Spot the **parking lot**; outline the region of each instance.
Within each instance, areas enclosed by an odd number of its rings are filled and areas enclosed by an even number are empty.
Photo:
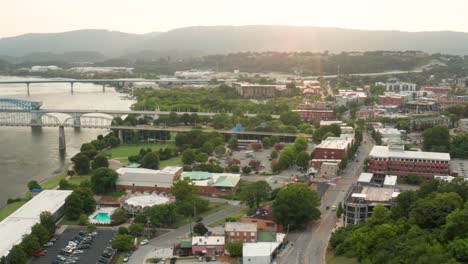
[[[96,232],[98,233],[91,245],[90,248],[82,250],[85,252],[78,254],[72,255],[79,258],[79,263],[97,263],[99,258],[107,246],[109,242],[115,235],[115,231],[108,229],[98,229]],[[70,240],[79,235],[80,231],[86,230],[82,228],[74,228],[68,227],[62,234],[58,236],[58,240],[53,244],[55,245],[45,248],[47,252],[45,256],[39,257],[34,257],[31,263],[36,264],[49,264],[56,260],[57,255],[59,255],[61,250],[67,246]]]

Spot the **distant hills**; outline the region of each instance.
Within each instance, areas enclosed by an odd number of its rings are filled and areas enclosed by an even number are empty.
[[[181,56],[194,56],[205,54],[225,53],[251,51],[302,51],[321,52],[327,50],[331,52],[355,51],[392,50],[419,50],[430,53],[442,53],[464,55],[468,55],[468,33],[444,31],[432,32],[372,31],[334,28],[282,26],[210,26],[208,27],[190,27],[177,29],[162,33],[158,32],[146,34],[130,34],[121,32],[104,30],[83,30],[60,33],[29,34],[13,37],[0,39],[0,57],[12,61],[47,61],[77,59],[83,61],[99,61],[109,58],[123,57],[129,59],[138,59],[150,57],[167,56],[174,54]]]

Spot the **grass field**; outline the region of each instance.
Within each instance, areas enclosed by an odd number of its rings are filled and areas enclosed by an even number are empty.
[[[357,259],[355,258],[349,258],[342,256],[335,256],[332,251],[327,251],[326,259],[326,263],[329,264],[357,264],[359,263]]]
[[[60,180],[65,179],[67,175],[66,176],[66,171],[64,170],[65,171],[60,174],[56,175],[49,179],[45,180],[45,181],[40,183],[41,187],[44,189],[55,189],[59,184]]]
[[[249,209],[247,208],[245,208],[243,209],[228,215],[224,218],[218,220],[212,223],[208,224],[209,227],[213,227],[224,224],[225,222],[225,218],[233,218],[238,220],[239,219],[247,213]]]
[[[91,176],[91,175],[76,175],[72,176],[69,180],[68,179],[69,183],[79,186],[83,181],[90,180]]]
[[[141,148],[150,148],[153,150],[159,150],[160,148],[173,147],[175,146],[172,144],[132,144],[128,145],[122,145],[116,148],[111,149],[104,152],[104,154],[109,154],[111,159],[119,160],[123,164],[129,164],[128,157],[130,156],[137,155]],[[161,160],[160,167],[179,165],[181,164],[181,157],[175,157],[168,160],[162,161]]]
[[[19,208],[27,202],[26,200],[23,200],[21,201],[9,204],[1,208],[0,209],[0,221],[1,221],[17,210]]]

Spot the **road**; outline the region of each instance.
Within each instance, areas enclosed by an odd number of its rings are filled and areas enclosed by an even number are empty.
[[[336,225],[336,211],[326,210],[326,206],[337,205],[344,200],[345,196],[352,184],[356,182],[363,168],[363,161],[368,155],[374,144],[372,138],[366,133],[364,133],[364,139],[357,153],[358,162],[350,161],[347,167],[344,171],[341,178],[335,184],[330,187],[322,198],[322,202],[320,208],[322,214],[321,218],[310,225],[307,230],[300,232],[290,232],[288,238],[291,242],[283,253],[281,253],[278,259],[278,263],[299,264],[321,264],[325,263],[325,257],[329,239],[333,229]]]
[[[190,225],[186,225],[179,228],[169,232],[150,240],[148,244],[140,247],[137,251],[134,252],[130,259],[128,263],[131,264],[143,264],[147,258],[154,257],[156,248],[157,249],[172,247],[177,243],[190,232]],[[228,215],[235,212],[240,210],[243,208],[240,204],[236,206],[232,206],[223,210],[219,211],[204,218],[203,223],[207,225],[220,219],[224,218]]]

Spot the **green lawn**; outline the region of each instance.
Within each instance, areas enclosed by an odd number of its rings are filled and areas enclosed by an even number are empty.
[[[201,217],[205,217],[214,213],[222,210],[232,206],[226,203],[210,203],[209,208],[208,210],[204,212],[197,215],[197,216]],[[175,223],[174,228],[177,228],[190,223],[188,218],[181,218]]]
[[[357,264],[359,263],[357,259],[355,258],[350,258],[342,256],[335,256],[332,251],[327,251],[326,259],[326,263],[329,264]]]
[[[158,150],[161,148],[169,147],[173,147],[173,145],[169,144],[125,144],[127,145],[122,145],[118,147],[107,150],[104,151],[104,154],[110,154],[112,159],[123,160],[125,160],[128,164],[128,159],[126,159],[130,156],[137,155],[139,152],[141,148],[150,148],[153,150]]]
[[[0,221],[1,221],[17,210],[19,208],[27,202],[27,200],[23,200],[21,201],[9,204],[1,208],[0,209]]]
[[[238,220],[239,219],[243,216],[248,212],[249,208],[245,208],[238,211],[228,215],[224,218],[218,220],[214,222],[208,224],[209,227],[213,227],[224,224],[225,222],[225,218],[233,218]]]
[[[59,221],[58,225],[79,225],[79,220],[68,220],[64,218],[63,218]]]
[[[75,175],[71,177],[68,181],[69,183],[79,186],[83,181],[90,180],[91,176],[91,175]]]
[[[41,187],[44,189],[55,189],[59,184],[60,180],[65,179],[67,175],[66,174],[66,170],[63,170],[65,171],[61,173],[52,177],[53,178],[48,179],[43,182],[40,183]]]

